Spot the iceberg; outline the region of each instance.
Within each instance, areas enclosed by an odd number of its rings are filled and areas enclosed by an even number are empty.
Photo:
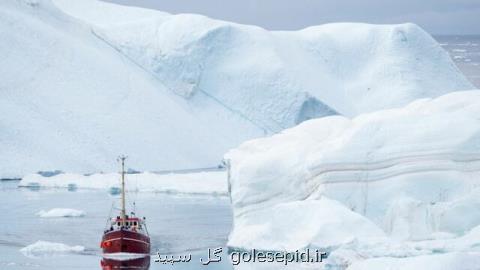
[[[37,213],[38,216],[42,218],[50,218],[69,217],[81,217],[85,216],[85,212],[81,210],[72,209],[66,208],[54,208],[47,211],[43,210],[42,210]]]
[[[324,116],[338,113],[349,116],[382,109],[402,106],[418,98],[438,96],[452,91],[467,90],[474,87],[460,73],[448,55],[431,36],[415,24],[385,25],[373,25],[357,23],[336,23],[310,27],[299,31],[269,31],[258,27],[221,21],[194,14],[171,14],[144,9],[120,6],[93,0],[53,0],[54,4],[63,11],[87,24],[95,35],[164,82],[168,89],[187,99],[199,94],[207,95],[270,131],[276,132],[292,126],[313,116]]]
[[[0,141],[0,178],[19,178],[29,173],[58,170],[75,173],[110,172],[116,171],[118,165],[114,162],[119,154],[127,154],[131,163],[140,171],[167,170],[214,167],[219,164],[225,151],[247,139],[265,135],[264,131],[228,109],[206,97],[197,95],[193,100],[188,101],[170,92],[162,82],[94,36],[86,26],[61,11],[48,0],[21,1],[0,1],[0,49],[6,57],[0,62],[0,124],[4,128]]]
[[[269,250],[287,249],[292,250],[314,246],[329,250],[353,243],[385,243],[393,240],[403,242],[461,237],[480,224],[479,200],[480,190],[478,183],[480,173],[480,90],[451,93],[435,98],[417,100],[402,108],[384,110],[360,115],[351,119],[343,116],[332,116],[308,121],[273,136],[249,141],[228,152],[224,157],[230,165],[229,183],[234,215],[234,224],[229,240],[229,246],[248,249],[260,247]],[[325,200],[333,201],[344,209],[330,213],[332,205],[321,202]],[[337,214],[345,217],[342,225],[332,222]],[[326,236],[311,229],[330,232]],[[330,242],[329,235],[341,235]],[[281,228],[280,233],[273,237],[276,229]]]
[[[272,134],[310,119],[338,114],[350,117],[366,112],[403,106],[416,99],[434,97],[450,92],[472,88],[443,49],[421,28],[413,24],[387,25],[352,24],[328,24],[295,31],[270,31],[254,26],[242,25],[191,14],[174,15],[159,11],[123,6],[92,0],[21,0],[0,2],[0,50],[7,56],[0,63],[0,122],[5,131],[0,138],[0,178],[17,178],[33,172],[59,170],[72,173],[110,172],[116,169],[112,161],[120,154],[128,154],[132,163],[141,171],[167,170],[216,166],[225,152],[246,140]]]
[[[48,257],[74,253],[75,254],[82,254],[86,249],[82,246],[77,245],[75,246],[69,246],[62,243],[57,243],[45,241],[38,241],[19,250],[24,256],[33,258],[40,257]]]

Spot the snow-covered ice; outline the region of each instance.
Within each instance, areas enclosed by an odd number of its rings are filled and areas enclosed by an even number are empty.
[[[85,247],[77,245],[75,246],[69,246],[65,244],[61,243],[57,243],[45,241],[38,241],[25,247],[19,250],[21,253],[28,257],[48,257],[52,256],[69,254],[74,253],[81,253],[85,251]]]
[[[272,207],[245,213],[234,221],[235,229],[229,240],[229,245],[238,248],[248,249],[253,248],[264,250],[292,251],[310,246],[321,246],[326,250],[351,241],[356,238],[382,238],[385,234],[375,224],[361,215],[351,211],[339,202],[324,197],[318,200],[306,201],[297,201],[277,204]]]
[[[224,152],[246,140],[279,131],[308,119],[338,113],[349,116],[386,108],[399,107],[418,98],[438,96],[449,92],[468,89],[473,87],[458,70],[445,51],[423,30],[412,24],[391,25],[333,24],[312,27],[298,31],[269,31],[256,27],[215,20],[203,16],[188,14],[171,15],[163,12],[115,5],[97,1],[22,0],[0,2],[0,49],[6,56],[0,63],[0,121],[5,128],[1,136],[0,177],[18,177],[41,170],[59,170],[76,173],[109,172],[116,170],[113,160],[121,153],[129,154],[132,168],[143,171],[216,166]]]
[[[312,117],[331,114],[335,112],[350,116],[381,109],[401,106],[418,98],[437,96],[451,91],[466,90],[473,87],[458,71],[448,55],[427,33],[414,24],[392,25],[376,25],[339,23],[311,27],[298,31],[268,31],[261,28],[215,20],[200,15],[186,14],[171,15],[163,12],[156,13],[151,10],[118,6],[94,0],[52,0],[60,9],[90,25],[96,35],[163,81],[169,89],[187,98],[199,92],[204,92],[262,126],[277,131]]]
[[[38,216],[42,218],[49,218],[70,217],[81,217],[85,216],[85,212],[81,210],[65,208],[54,208],[47,211],[43,210],[42,210],[37,213]]]
[[[119,153],[129,154],[131,167],[143,171],[217,166],[225,151],[246,140],[281,132],[271,137],[247,142],[225,155],[231,167],[229,182],[224,171],[181,174],[140,173],[128,175],[127,191],[222,195],[230,193],[234,214],[233,228],[228,245],[235,248],[291,251],[308,247],[322,248],[330,253],[328,265],[342,265],[351,269],[471,269],[477,267],[480,242],[480,185],[480,91],[470,91],[473,87],[458,70],[448,55],[430,35],[414,24],[378,25],[344,23],[316,26],[297,31],[270,31],[254,26],[242,25],[190,14],[173,15],[158,11],[120,6],[93,0],[19,0],[0,1],[0,49],[5,55],[0,62],[0,141],[0,177],[24,177],[18,186],[40,187],[104,189],[119,188],[119,174],[111,172],[117,169],[114,160]],[[20,249],[26,257],[43,257],[62,254],[83,254],[85,247],[39,241]],[[15,235],[19,229],[6,222],[2,224],[8,246],[25,246],[32,226],[19,224],[26,235]],[[68,217],[85,215],[81,210],[51,208],[62,204],[54,204],[37,213],[41,217]],[[70,224],[71,219],[41,219],[32,217],[39,208],[24,215],[51,226],[72,225],[51,230],[84,229],[85,224]],[[170,227],[169,235],[174,244],[165,248],[175,250],[178,230],[205,232],[204,222],[199,219],[197,231],[182,220],[182,227]],[[207,243],[223,243],[221,236],[211,232],[192,247],[202,247]],[[53,235],[47,226],[44,234],[59,242],[71,243],[71,236]],[[457,61],[468,61],[464,51],[456,50]],[[37,188],[27,199],[42,201]],[[31,174],[38,171],[58,170],[70,173]],[[192,204],[175,205],[188,212]],[[90,214],[79,221],[99,218]],[[180,242],[192,242],[191,234]],[[88,235],[88,246],[96,236]],[[209,216],[218,223],[227,221]],[[208,216],[210,207],[200,215]],[[175,210],[161,208],[162,213]]]
[[[351,232],[350,244],[355,242],[376,243],[369,248],[378,247],[378,243],[438,240],[447,246],[453,243],[450,239],[457,239],[480,224],[479,200],[480,188],[478,181],[480,174],[480,90],[451,93],[434,99],[418,100],[400,109],[385,110],[361,115],[352,119],[340,116],[334,116],[308,121],[274,136],[250,141],[231,151],[226,155],[231,167],[230,179],[231,195],[234,213],[234,226],[230,238],[229,245],[242,248],[254,248],[261,242],[264,249],[294,249],[312,246],[323,248],[331,248],[327,236],[319,237],[310,230],[312,226],[326,230],[331,234]],[[346,218],[341,226],[331,222],[331,218],[319,218],[330,213],[331,207],[322,206],[320,202],[327,198],[343,204],[345,216],[360,215],[376,229],[361,230],[361,233],[383,231],[386,236],[377,233],[369,235],[370,240],[356,230],[359,219]],[[256,230],[264,232],[277,227],[284,227],[284,233],[300,236],[290,238],[284,234],[265,241],[263,233],[249,233]],[[408,256],[410,248],[396,248],[399,256]],[[299,205],[285,211],[282,205]],[[422,250],[432,253],[427,244]],[[418,251],[412,254],[422,254]]]
[[[126,175],[126,187],[127,191],[140,191],[187,194],[222,195],[228,194],[227,171],[204,171],[206,172],[182,173],[172,173],[162,174],[145,172]],[[62,188],[68,188],[73,186],[77,188],[100,189],[104,189],[119,188],[121,176],[117,173],[100,173],[87,175],[68,173],[63,173],[48,177],[38,174],[31,174],[24,176],[18,185],[21,187],[39,187]]]
[[[120,154],[128,154],[129,166],[138,170],[167,170],[217,166],[226,150],[249,138],[263,136],[264,131],[205,95],[197,95],[193,100],[186,100],[169,91],[160,81],[93,35],[89,29],[69,16],[63,13],[47,0],[39,0],[36,5],[28,5],[23,1],[0,1],[0,50],[4,56],[0,64],[0,119],[3,132],[0,136],[0,178],[21,177],[26,174],[41,171],[52,171],[58,169],[66,172],[89,173],[105,171],[112,172],[118,169],[115,159]]]

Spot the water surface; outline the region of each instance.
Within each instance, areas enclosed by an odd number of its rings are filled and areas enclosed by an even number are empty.
[[[100,251],[99,244],[113,202],[118,202],[119,198],[103,190],[83,190],[69,191],[65,189],[47,189],[33,190],[17,187],[17,181],[0,181],[0,210],[3,216],[0,220],[0,269],[100,269]],[[193,254],[192,263],[166,268],[183,269],[197,269],[199,258],[205,255],[208,248],[225,247],[233,216],[228,197],[194,196],[147,193],[128,193],[128,202],[136,201],[137,214],[147,216],[147,226],[151,237],[153,252],[158,251],[162,254]],[[27,258],[18,250],[39,240],[66,244],[70,246],[80,245],[86,248],[85,253],[41,258]],[[35,214],[41,210],[48,210],[54,208],[70,208],[86,211],[86,216],[79,218],[40,218]],[[166,269],[164,265],[153,262],[153,255],[150,269]],[[220,263],[207,269],[225,269],[231,265]]]

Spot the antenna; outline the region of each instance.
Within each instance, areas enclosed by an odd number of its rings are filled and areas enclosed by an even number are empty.
[[[126,218],[125,199],[125,161],[127,157],[128,156],[121,155],[123,156],[119,156],[117,160],[121,162],[121,184],[122,186],[121,191],[122,189],[121,198],[121,221],[122,227],[124,227],[126,223]]]

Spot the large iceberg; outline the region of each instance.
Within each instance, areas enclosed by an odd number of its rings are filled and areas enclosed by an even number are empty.
[[[311,27],[298,31],[268,31],[259,27],[232,23],[192,14],[179,14],[175,15],[144,9],[118,6],[94,0],[52,0],[60,9],[88,24],[95,35],[164,82],[170,90],[186,98],[191,98],[197,94],[205,94],[269,131],[279,131],[308,119],[335,113],[351,116],[380,109],[402,106],[418,98],[439,96],[444,93],[472,88],[471,84],[461,75],[448,55],[431,36],[414,24],[378,25],[339,23]]]
[[[0,137],[0,177],[18,177],[41,170],[60,170],[79,173],[88,173],[115,170],[113,160],[121,153],[128,154],[135,168],[144,171],[216,166],[227,150],[246,140],[274,133],[312,118],[337,114],[352,116],[365,112],[401,106],[418,98],[438,96],[453,91],[470,89],[471,85],[457,69],[445,51],[423,30],[412,24],[393,25],[331,24],[313,27],[298,31],[268,31],[259,27],[236,24],[190,14],[173,15],[153,10],[121,6],[93,0],[19,0],[0,2],[0,50],[5,56],[0,63],[0,124],[4,131]]]
[[[0,126],[2,130],[0,137],[0,177],[19,177],[42,170],[53,170],[58,169],[69,172],[86,173],[106,171],[115,171],[118,167],[114,160],[120,154],[129,154],[129,165],[139,170],[166,170],[216,166],[220,162],[223,154],[226,150],[247,139],[264,135],[264,131],[233,112],[206,97],[197,96],[195,100],[188,101],[168,91],[160,80],[156,79],[94,36],[88,28],[59,10],[48,0],[0,1],[0,50],[3,56],[0,62]]]
[[[227,153],[225,157],[230,164],[229,185],[234,214],[234,225],[229,241],[230,246],[243,249],[258,248],[273,250],[292,250],[310,247],[316,247],[333,250],[356,243],[366,249],[378,248],[379,243],[399,243],[417,241],[431,241],[441,239],[456,239],[471,231],[480,224],[480,182],[480,90],[449,93],[438,98],[417,100],[402,108],[386,110],[361,115],[351,119],[341,116],[333,116],[308,121],[271,137],[248,141]],[[440,243],[451,252],[456,251],[454,241]],[[430,254],[435,251],[426,244],[412,254],[420,255],[418,250],[426,249]],[[395,256],[406,256],[409,249],[402,247]],[[334,222],[337,218],[343,220],[341,224]],[[363,243],[370,243],[368,248]]]

